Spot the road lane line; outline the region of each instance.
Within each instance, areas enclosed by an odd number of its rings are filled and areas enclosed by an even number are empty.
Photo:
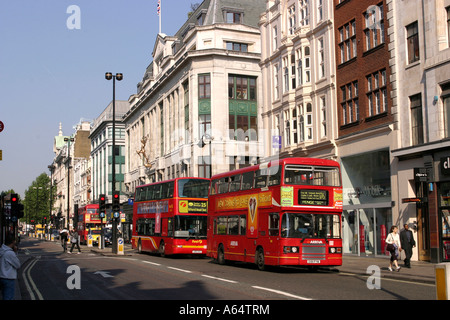
[[[162,265],[157,263],[146,261],[141,261],[144,263],[150,264],[153,265],[160,266]]]
[[[231,283],[238,283],[237,281],[225,279],[224,278],[220,278],[212,276],[206,275],[202,275],[202,277],[204,277],[217,280]]]
[[[183,272],[188,273],[192,273],[192,271],[181,269],[173,267],[169,267],[171,266],[167,267],[167,268],[172,269],[174,270]]]
[[[252,286],[252,288],[263,290],[275,293],[286,296],[297,299],[302,300],[312,300],[312,299],[295,295],[285,292],[273,289],[262,287],[256,286]]]
[[[31,276],[31,270],[40,258],[40,256],[38,256],[38,257],[26,267],[22,273],[26,287],[29,293],[32,300],[36,300],[36,297],[33,292],[33,289],[36,294],[38,299],[40,300],[44,300],[43,297],[40,292],[37,288]]]

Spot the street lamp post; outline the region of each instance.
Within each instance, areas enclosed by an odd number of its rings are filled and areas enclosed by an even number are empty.
[[[68,146],[67,163],[68,168],[67,181],[67,228],[70,229],[69,225],[70,215],[70,160],[71,162],[70,155],[70,143],[74,141],[74,138],[70,137],[67,137],[63,139],[65,140],[63,141],[68,142]]]
[[[112,193],[110,194],[114,195],[115,191],[116,178],[115,173],[115,116],[115,80],[121,81],[123,78],[123,73],[117,73],[114,75],[110,72],[105,72],[105,80],[113,80],[113,112],[112,119],[113,123],[112,134]],[[112,252],[117,254],[117,221],[115,217],[111,220],[113,221],[112,232]]]

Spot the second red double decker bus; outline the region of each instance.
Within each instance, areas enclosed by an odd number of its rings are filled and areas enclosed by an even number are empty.
[[[263,270],[266,265],[283,266],[287,265],[316,267],[321,266],[342,266],[341,218],[343,205],[340,166],[336,161],[310,158],[288,158],[216,175],[211,178],[208,220],[208,248],[207,255],[215,259],[221,264],[228,260],[256,263],[258,269]]]
[[[99,204],[89,204],[78,209],[78,231],[80,238],[80,243],[86,244],[89,236],[92,236],[93,242],[97,242],[98,238],[101,233],[101,219],[99,215]]]
[[[137,248],[140,253],[144,251],[158,253],[162,255],[187,254],[206,255],[206,249],[208,192],[210,180],[205,178],[176,178],[176,179],[138,186],[136,190],[133,208],[133,226],[132,247]]]

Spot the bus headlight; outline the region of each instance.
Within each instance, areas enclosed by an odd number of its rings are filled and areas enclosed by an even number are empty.
[[[329,249],[329,253],[331,254],[335,254],[335,253],[339,254],[342,253],[342,248],[340,247],[330,247]]]
[[[284,246],[283,251],[285,253],[297,253],[299,252],[299,248],[295,246]]]

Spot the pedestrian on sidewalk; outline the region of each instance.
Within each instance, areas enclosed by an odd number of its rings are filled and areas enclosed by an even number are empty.
[[[64,229],[60,231],[61,244],[63,248],[63,249],[64,254],[67,250],[67,244],[69,231],[66,229]]]
[[[405,253],[405,257],[404,261],[405,267],[410,268],[411,268],[410,261],[410,260],[412,256],[412,248],[414,248],[416,244],[413,235],[412,231],[409,230],[409,228],[408,224],[404,224],[404,228],[405,229],[400,232],[400,237],[401,247],[404,251]]]
[[[6,237],[5,242],[0,249],[0,287],[2,291],[3,300],[13,300],[15,295],[15,284],[17,277],[17,271],[20,267],[20,262],[17,256],[18,249],[14,235],[8,234]]]
[[[394,225],[394,226],[391,227],[390,232],[388,235],[386,239],[387,247],[386,247],[388,252],[389,251],[391,255],[389,268],[389,271],[393,271],[392,267],[395,266],[396,270],[396,271],[400,271],[400,267],[398,265],[398,258],[400,253],[402,249],[401,247],[400,238],[398,232],[398,227]]]
[[[79,236],[78,232],[74,229],[73,229],[70,235],[70,240],[72,245],[69,253],[71,254],[73,250],[75,245],[76,245],[79,252],[77,253],[80,254],[81,252],[79,244]]]

